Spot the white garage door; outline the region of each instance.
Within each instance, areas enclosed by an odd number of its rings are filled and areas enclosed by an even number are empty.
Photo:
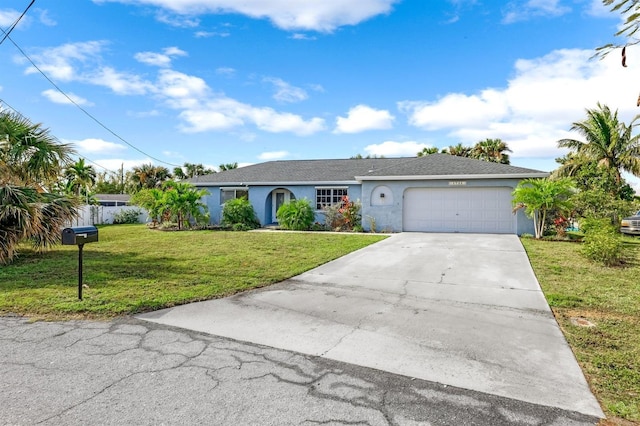
[[[405,192],[403,206],[403,227],[404,231],[425,232],[499,233],[515,233],[515,218],[512,212],[512,188],[494,187],[492,188],[415,188],[409,189]]]

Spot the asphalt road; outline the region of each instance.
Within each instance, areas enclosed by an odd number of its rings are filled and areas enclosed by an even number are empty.
[[[598,419],[574,412],[458,388],[314,356],[242,342],[129,318],[108,322],[75,321],[67,322],[31,322],[21,317],[0,317],[0,424],[7,425],[149,425],[153,424],[270,425],[529,425],[595,425]]]

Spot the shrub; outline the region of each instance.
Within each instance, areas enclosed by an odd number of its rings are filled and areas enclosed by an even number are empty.
[[[230,226],[235,230],[246,230],[258,228],[260,225],[252,205],[246,198],[236,198],[225,203],[222,212],[222,224],[226,226]]]
[[[296,230],[309,230],[314,221],[315,214],[313,209],[309,200],[305,198],[306,199],[294,200],[280,206],[276,214],[276,216],[280,225],[283,229]]]
[[[338,203],[333,205],[323,207],[323,211],[325,218],[325,223],[327,227],[331,230],[339,230],[343,229],[344,225],[344,218],[340,211],[341,207]]]
[[[138,209],[128,209],[126,210],[122,210],[114,214],[113,220],[113,224],[134,224],[139,223],[139,215],[142,214],[142,211]]]
[[[582,224],[585,234],[582,252],[589,260],[601,263],[607,266],[614,266],[622,264],[627,256],[625,246],[621,236],[617,231],[615,227],[613,227],[608,219],[603,220],[589,220]]]
[[[352,230],[355,228],[359,228],[362,226],[361,221],[361,203],[358,201],[350,201],[348,197],[344,196],[342,199],[342,203],[324,207],[325,221],[328,227],[334,230]]]

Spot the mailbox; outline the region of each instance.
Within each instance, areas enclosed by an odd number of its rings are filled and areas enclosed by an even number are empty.
[[[80,227],[63,228],[62,232],[62,245],[82,245],[86,243],[97,242],[98,240],[98,229],[94,226],[84,226]]]

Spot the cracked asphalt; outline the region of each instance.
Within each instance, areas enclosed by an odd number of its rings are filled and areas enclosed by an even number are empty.
[[[107,322],[83,321],[53,322],[32,322],[22,317],[0,317],[0,425],[96,425],[119,424],[139,425],[174,424],[265,425],[594,425],[599,419],[577,413],[398,375],[328,359],[229,339],[128,318]]]

